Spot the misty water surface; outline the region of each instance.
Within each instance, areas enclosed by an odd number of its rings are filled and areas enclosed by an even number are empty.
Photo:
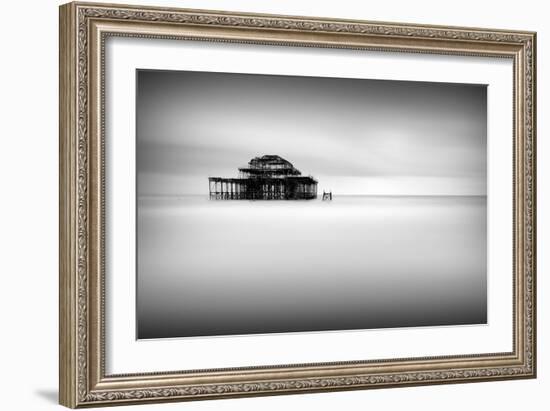
[[[205,196],[140,198],[138,202],[138,291],[137,298],[138,338],[152,338],[311,331],[470,324],[487,323],[486,241],[486,196],[412,197],[335,196],[333,201],[211,201]]]

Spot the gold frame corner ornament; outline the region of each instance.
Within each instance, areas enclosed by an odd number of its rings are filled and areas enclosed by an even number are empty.
[[[296,393],[525,378],[535,378],[536,372],[536,33],[515,31],[327,19],[317,18],[85,3],[71,3],[60,6],[60,278],[60,403],[71,408],[136,403]],[[513,59],[514,66],[514,177],[514,245],[514,327],[512,352],[440,357],[244,368],[228,370],[200,370],[195,372],[149,373],[137,375],[106,375],[104,368],[103,264],[104,222],[103,84],[104,44],[108,36],[119,36],[232,42],[268,45],[301,46],[498,57]]]

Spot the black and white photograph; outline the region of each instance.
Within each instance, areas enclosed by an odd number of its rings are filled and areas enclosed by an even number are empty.
[[[373,329],[400,327],[479,325],[487,323],[487,89],[485,85],[365,79],[152,70],[137,70],[136,135],[137,196],[136,200],[137,338],[142,339]]]

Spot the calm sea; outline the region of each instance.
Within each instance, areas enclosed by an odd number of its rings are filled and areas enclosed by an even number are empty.
[[[151,338],[399,327],[474,324],[487,323],[486,241],[486,197],[471,196],[425,197],[335,196],[332,201],[215,201],[202,196],[142,198],[138,200],[138,282],[137,305],[139,338]]]

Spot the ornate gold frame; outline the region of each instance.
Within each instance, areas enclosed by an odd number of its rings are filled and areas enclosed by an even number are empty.
[[[84,3],[70,3],[60,7],[60,404],[75,407],[260,395],[479,381],[536,377],[535,259],[536,198],[535,161],[535,32],[525,32],[281,16]],[[254,44],[386,50],[406,52],[502,57],[514,60],[514,120],[514,296],[514,348],[512,352],[477,355],[280,366],[132,375],[104,375],[103,265],[104,257],[103,81],[104,41],[109,36],[122,36],[250,43]]]

